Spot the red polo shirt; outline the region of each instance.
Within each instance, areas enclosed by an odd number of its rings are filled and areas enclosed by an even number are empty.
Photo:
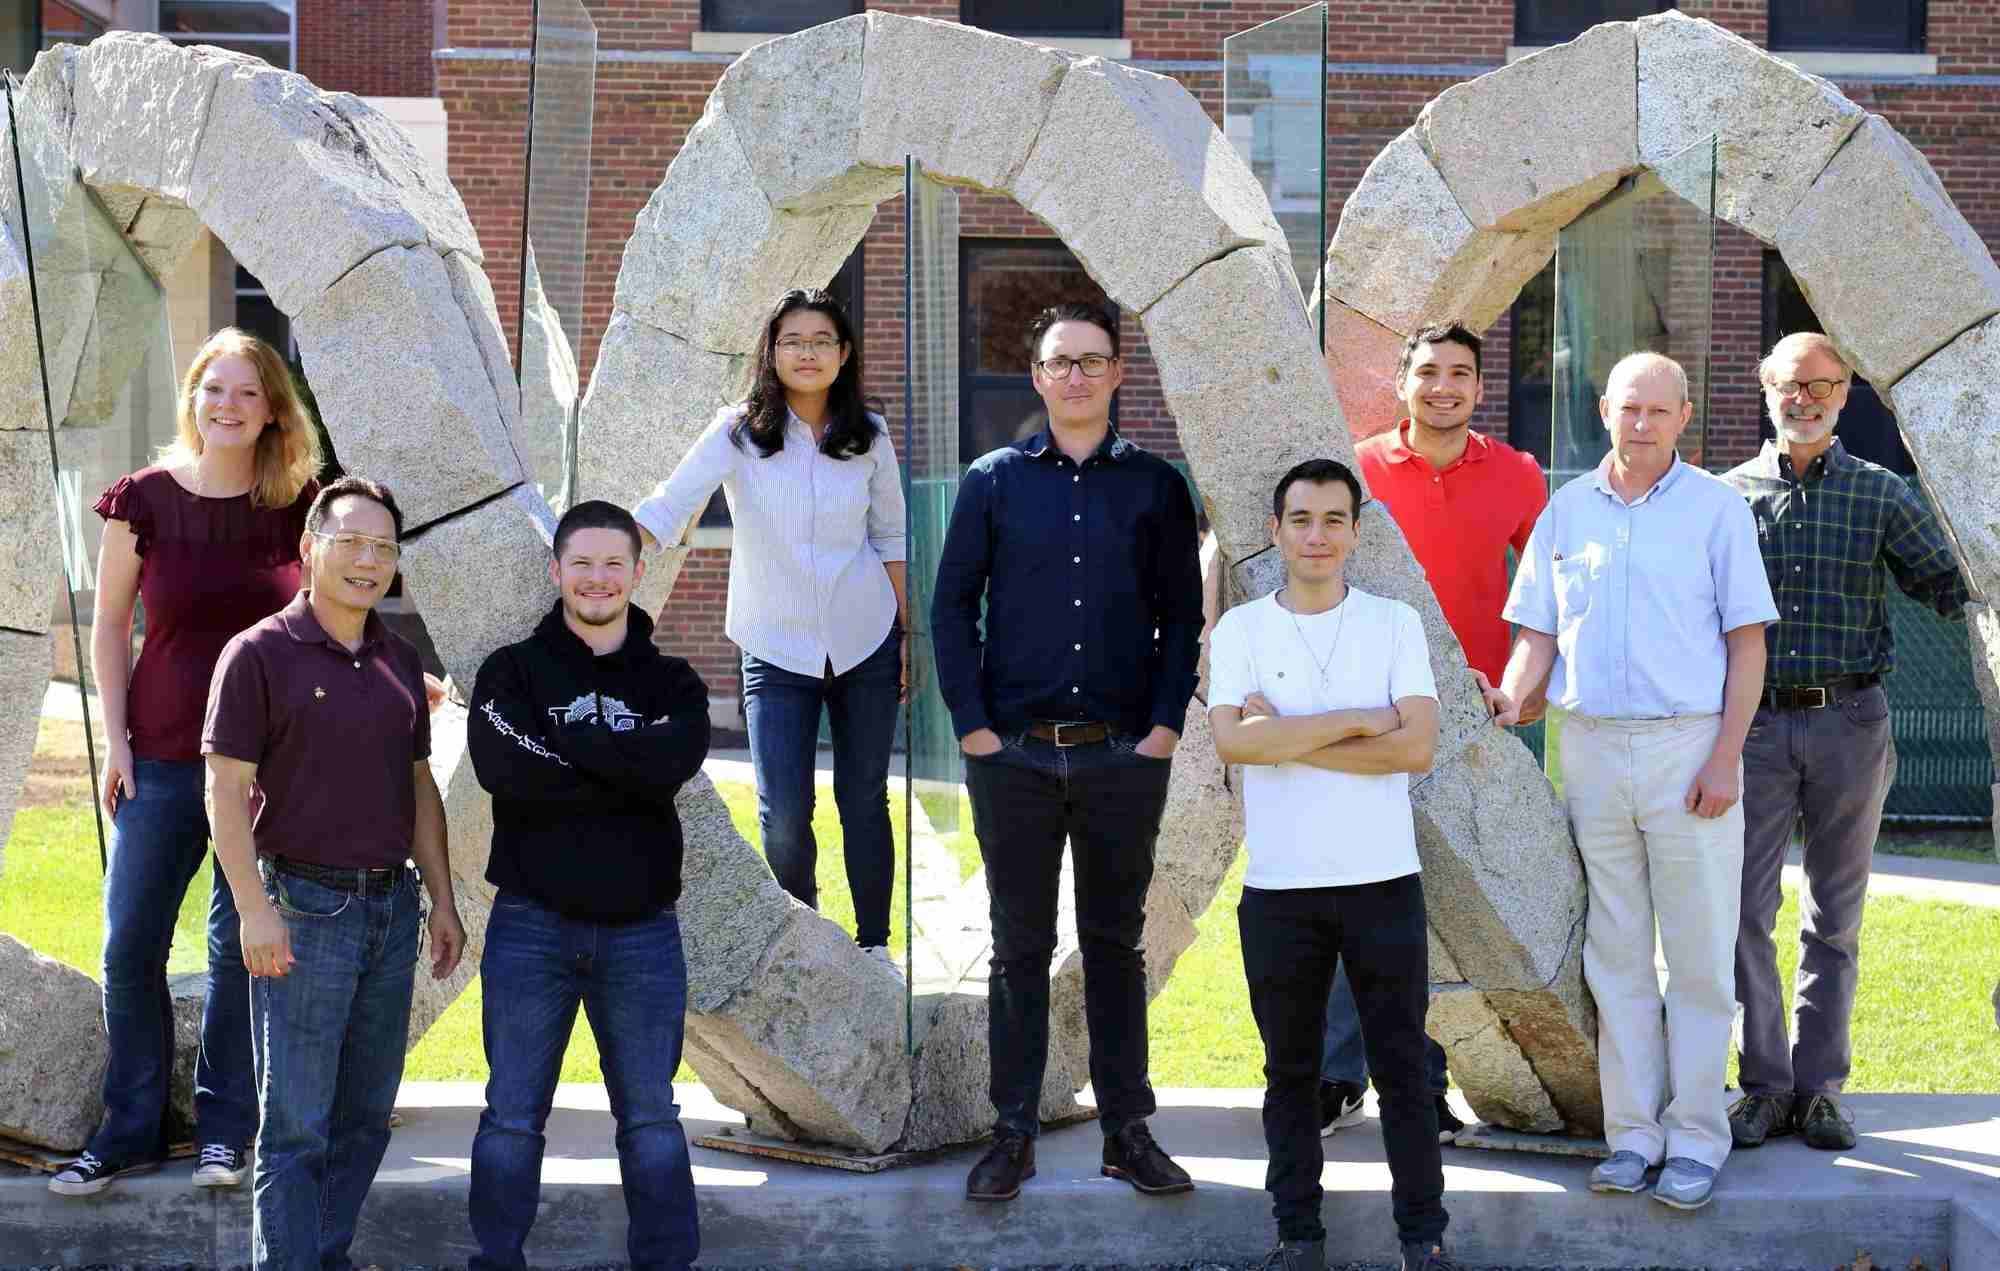
[[[1395,429],[1369,438],[1354,447],[1359,470],[1372,496],[1382,502],[1405,535],[1471,665],[1499,683],[1509,653],[1511,632],[1501,615],[1507,596],[1506,547],[1523,551],[1536,520],[1548,499],[1546,480],[1533,456],[1471,431],[1462,457],[1440,471],[1406,445],[1408,418]]]

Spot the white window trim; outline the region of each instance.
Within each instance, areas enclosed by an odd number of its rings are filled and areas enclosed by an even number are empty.
[[[1086,38],[1022,37],[1033,43],[1083,56],[1096,56],[1111,60],[1128,60],[1133,56],[1131,40],[1122,38]],[[727,32],[696,31],[691,35],[691,52],[740,54],[762,43],[781,37],[781,33]]]
[[[1824,52],[1794,51],[1771,51],[1773,55],[1809,73],[1830,78],[1854,76],[1885,77],[1924,77],[1938,75],[1938,58],[1931,54],[1838,51]],[[1511,63],[1552,46],[1509,46],[1506,53],[1507,62]]]

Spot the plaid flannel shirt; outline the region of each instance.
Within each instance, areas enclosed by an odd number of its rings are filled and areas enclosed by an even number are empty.
[[[1757,457],[1723,474],[1749,500],[1779,620],[1767,627],[1766,685],[1789,687],[1821,684],[1848,675],[1885,674],[1894,667],[1893,638],[1886,611],[1886,585],[1891,576],[1906,594],[1947,617],[1960,617],[1969,592],[1943,528],[1907,482],[1887,469],[1851,456],[1837,440],[1800,475],[1768,439]]]

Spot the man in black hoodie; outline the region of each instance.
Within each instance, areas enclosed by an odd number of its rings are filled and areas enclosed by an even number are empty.
[[[494,833],[486,878],[497,890],[481,962],[484,1043],[491,1074],[471,1159],[470,1223],[480,1248],[470,1271],[517,1271],[538,1206],[545,1125],[579,1002],[586,1011],[599,1046],[612,1109],[629,1221],[628,1253],[635,1270],[683,1271],[694,1263],[699,1241],[689,1153],[671,1083],[682,1053],[687,972],[675,909],[681,889],[682,839],[673,798],[706,757],[709,731],[706,687],[686,661],[661,654],[652,643],[653,623],[629,601],[643,573],[638,527],[625,510],[603,501],[572,506],[556,528],[551,576],[562,597],[531,638],[492,653],[479,672],[471,706],[468,743],[479,781],[493,796]]]

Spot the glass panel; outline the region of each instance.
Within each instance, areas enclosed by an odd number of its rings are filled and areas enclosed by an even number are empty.
[[[1123,36],[1123,0],[962,0],[962,20],[967,24],[1010,35],[1118,38]]]
[[[854,0],[702,0],[702,30],[715,32],[790,33],[862,11],[862,5]]]
[[[1224,130],[1266,193],[1289,244],[1301,295],[1311,295],[1314,330],[1324,332],[1324,299],[1315,284],[1325,256],[1326,4],[1316,4],[1224,39]]]
[[[557,510],[567,505],[574,478],[574,461],[589,203],[597,36],[595,25],[579,0],[537,0],[520,289],[519,380],[522,416],[514,444],[528,475]]]
[[[1628,20],[1664,11],[1675,6],[1668,0],[1516,0],[1515,45],[1540,46],[1565,42],[1575,37],[1591,26],[1608,21]]]
[[[991,450],[1031,435],[1045,425],[1041,400],[1032,389],[1025,334],[1031,319],[1044,307],[1079,300],[1118,311],[1062,243],[1054,239],[966,241],[959,267],[963,281],[962,374],[958,461],[963,466]]]
[[[234,35],[277,35],[289,37],[292,31],[293,5],[290,1],[268,2],[261,0],[162,0],[159,7],[159,32],[176,39],[185,35],[215,36]]]
[[[911,643],[912,680],[918,687],[906,709],[904,929],[910,935],[904,955],[912,999],[921,980],[932,985],[948,971],[933,942],[922,938],[925,911],[918,909],[920,897],[944,901],[961,880],[951,845],[964,827],[960,824],[961,756],[948,710],[938,692],[929,614],[937,567],[961,472],[959,407],[961,335],[959,200],[957,191],[927,179],[913,158],[906,166],[906,368],[904,416],[898,442],[906,485],[909,606],[917,636]],[[908,1035],[914,1050],[913,1014]]]

